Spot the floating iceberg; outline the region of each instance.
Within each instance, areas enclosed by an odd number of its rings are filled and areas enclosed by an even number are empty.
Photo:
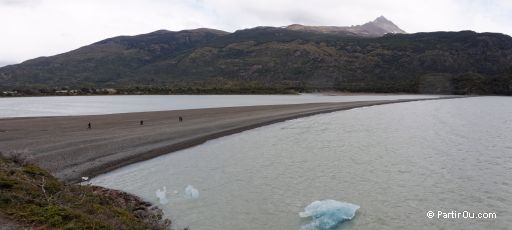
[[[354,217],[355,213],[360,207],[360,206],[354,204],[336,201],[334,200],[324,200],[320,201],[315,201],[306,207],[304,212],[300,212],[299,215],[301,218],[311,217],[312,219],[311,223],[301,226],[300,230],[329,230],[334,229],[339,226],[342,222],[352,219]]]
[[[199,191],[192,186],[193,185],[188,185],[185,189],[185,198],[190,199],[195,199],[199,197]]]
[[[163,190],[157,189],[155,193],[157,198],[159,199],[160,204],[167,204],[168,202],[167,195],[167,191],[165,186],[164,185]]]

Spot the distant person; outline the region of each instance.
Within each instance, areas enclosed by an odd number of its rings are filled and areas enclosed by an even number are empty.
[[[140,120],[140,125],[144,125],[144,121],[142,120]]]
[[[179,122],[182,122],[183,120],[183,119],[180,115],[179,117]]]
[[[91,123],[90,121],[88,124],[88,129],[91,129],[92,128]]]

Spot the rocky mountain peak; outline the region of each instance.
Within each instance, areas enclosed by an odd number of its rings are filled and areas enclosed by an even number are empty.
[[[401,29],[391,21],[384,17],[385,16],[381,16],[370,22],[366,23],[362,25],[352,26],[309,26],[297,24],[293,24],[284,28],[292,30],[322,33],[329,33],[346,35],[350,35],[370,37],[377,37],[382,36],[389,33],[407,33]]]
[[[371,30],[380,29],[380,31],[376,31],[374,32],[380,33],[384,32],[385,33],[406,33],[405,31],[400,28],[395,24],[394,23],[383,16],[380,16],[374,20],[363,25],[362,26],[362,27],[366,27]]]

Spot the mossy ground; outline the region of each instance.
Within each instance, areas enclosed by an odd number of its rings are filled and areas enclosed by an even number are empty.
[[[68,185],[59,181],[46,171],[34,165],[21,163],[1,157],[0,162],[0,213],[15,221],[21,225],[37,229],[166,229],[170,222],[162,219],[161,215],[139,215],[136,210],[140,210],[140,203],[123,201],[123,197],[112,197],[112,193],[108,194],[99,192],[98,187],[77,185]],[[130,196],[121,192],[117,192],[125,196]],[[137,199],[131,197],[131,201]]]

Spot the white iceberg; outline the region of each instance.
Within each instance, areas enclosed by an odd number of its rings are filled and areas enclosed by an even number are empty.
[[[188,185],[185,189],[185,198],[190,199],[195,199],[199,197],[199,191],[192,186],[193,185]]]
[[[361,207],[354,204],[336,201],[334,200],[323,200],[321,201],[315,201],[306,207],[304,212],[300,212],[299,216],[303,218],[310,217],[312,218],[312,221],[308,224],[301,226],[300,230],[328,230],[337,228],[341,223],[347,220],[351,220],[354,216],[356,211]]]
[[[169,202],[167,198],[167,190],[165,186],[164,185],[163,190],[157,189],[155,193],[157,198],[159,199],[159,203],[162,204],[167,204]]]

